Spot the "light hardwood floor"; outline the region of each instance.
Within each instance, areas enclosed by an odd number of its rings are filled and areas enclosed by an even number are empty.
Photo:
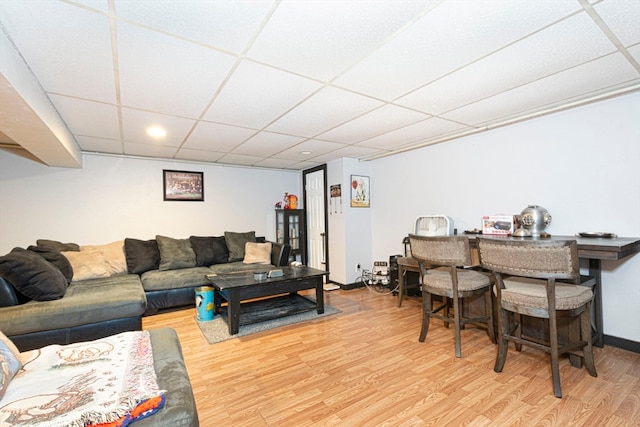
[[[493,372],[497,347],[491,343],[485,331],[472,327],[462,331],[462,359],[455,359],[453,330],[444,328],[441,322],[432,321],[426,343],[418,342],[421,320],[419,298],[406,298],[401,308],[396,307],[396,298],[363,289],[325,292],[326,303],[342,310],[340,314],[211,345],[206,342],[194,320],[196,312],[193,308],[160,314],[143,319],[143,329],[172,326],[178,333],[195,395],[201,426],[458,426],[640,426],[640,355],[612,347],[594,348],[598,378],[591,377],[586,370],[573,368],[565,357],[561,360],[562,399],[554,398],[548,355],[527,347],[519,354],[511,346],[503,374]]]

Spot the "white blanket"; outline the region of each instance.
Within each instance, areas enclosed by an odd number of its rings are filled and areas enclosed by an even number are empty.
[[[163,395],[157,384],[149,335],[146,331],[123,333],[98,340],[61,346],[57,345],[48,346],[34,352],[30,361],[24,363],[23,368],[10,383],[5,395],[0,402],[0,426],[25,426],[44,425],[52,427],[65,426],[81,426],[115,421],[127,416],[140,402]]]

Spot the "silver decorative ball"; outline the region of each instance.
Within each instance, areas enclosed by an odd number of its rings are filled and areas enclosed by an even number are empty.
[[[545,229],[552,221],[552,217],[545,208],[535,205],[530,205],[522,211],[519,217],[519,220],[522,225],[522,227],[529,231],[532,237],[539,236],[543,233]]]

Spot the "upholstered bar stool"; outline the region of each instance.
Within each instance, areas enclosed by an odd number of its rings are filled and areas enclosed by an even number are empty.
[[[496,295],[500,313],[499,318],[498,351],[494,371],[502,372],[507,357],[508,341],[513,341],[518,351],[525,345],[550,353],[554,395],[562,398],[559,369],[559,355],[566,353],[582,357],[590,375],[597,376],[593,355],[590,321],[590,307],[593,296],[592,288],[595,284],[595,278],[584,278],[580,276],[576,241],[514,240],[506,240],[478,238],[477,243],[481,264],[483,268],[493,271],[496,279]],[[522,315],[547,319],[549,342],[543,342],[538,338],[526,336],[522,330]],[[558,338],[558,317],[579,317],[580,325],[576,329],[576,322],[570,323],[569,343],[560,345]]]
[[[412,257],[419,263],[422,281],[423,311],[423,320],[419,341],[424,342],[428,333],[430,317],[444,321],[445,325],[454,324],[455,332],[455,356],[461,358],[461,330],[466,324],[486,322],[488,333],[491,341],[495,343],[495,336],[493,324],[493,308],[491,290],[491,279],[489,275],[470,269],[461,268],[472,264],[468,236],[443,236],[435,237],[413,235],[409,236]],[[484,294],[485,308],[485,313],[475,317],[465,317],[462,312],[462,299]],[[432,295],[440,295],[443,299],[442,304],[434,308],[432,299]],[[448,312],[453,304],[453,318]]]

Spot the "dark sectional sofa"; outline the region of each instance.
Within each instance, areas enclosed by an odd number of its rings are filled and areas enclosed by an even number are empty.
[[[178,239],[162,236],[150,240],[126,239],[106,245],[81,246],[48,240],[40,240],[26,249],[17,248],[0,258],[0,330],[13,341],[21,352],[51,344],[64,344],[95,339],[129,330],[141,330],[141,316],[155,314],[158,310],[193,305],[196,288],[208,285],[205,274],[273,268],[288,264],[290,245],[268,242],[251,232],[242,233],[226,232],[224,236],[192,236],[187,239]]]
[[[150,240],[126,239],[106,245],[82,246],[41,239],[27,249],[17,248],[0,258],[0,329],[22,352],[52,344],[66,344],[97,339],[125,331],[142,329],[142,315],[153,314],[162,309],[193,305],[195,300],[195,288],[209,284],[204,275],[245,270],[262,270],[287,265],[290,251],[289,245],[271,243],[256,237],[254,232],[226,234],[218,237],[192,236],[188,239],[175,239],[163,236]],[[177,334],[172,328],[150,330],[154,366],[159,387],[166,391],[166,405],[156,414],[136,422],[141,427],[200,426],[192,388]]]

